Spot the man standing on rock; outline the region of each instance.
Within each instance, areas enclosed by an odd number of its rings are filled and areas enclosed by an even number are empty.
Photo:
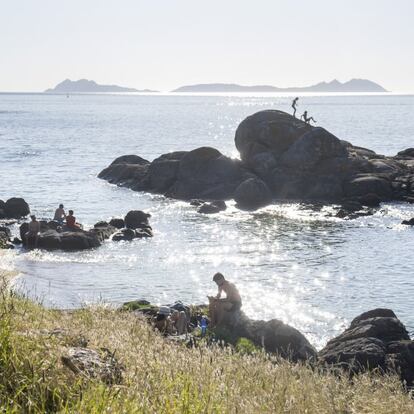
[[[297,107],[296,109],[297,102],[299,98],[300,97],[296,97],[292,102],[291,108],[292,107],[294,111],[293,114],[293,116],[296,117],[296,113]]]
[[[213,281],[218,285],[218,294],[214,297],[208,297],[209,301],[210,325],[212,327],[220,324],[227,313],[235,312],[241,309],[242,303],[241,297],[237,288],[234,284],[226,280],[224,276],[220,273],[216,273],[213,277]],[[223,291],[226,295],[226,298],[221,298]]]

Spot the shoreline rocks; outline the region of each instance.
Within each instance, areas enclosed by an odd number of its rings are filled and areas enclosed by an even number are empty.
[[[111,219],[109,223],[105,221],[101,221],[95,224],[94,227],[86,231],[81,228],[69,228],[54,221],[40,221],[40,232],[38,236],[37,248],[48,250],[78,251],[96,248],[102,245],[104,241],[112,238],[113,241],[129,241],[138,238],[145,238],[153,236],[152,229],[147,220],[151,215],[138,210],[127,212],[125,219],[117,218]],[[25,222],[20,225],[20,236],[24,246],[28,247],[26,241],[25,235],[28,231],[29,222]],[[34,240],[29,244],[33,246]],[[0,238],[3,233],[0,230]]]
[[[146,191],[181,200],[201,199],[211,201],[235,199],[239,208],[254,209],[279,201],[320,202],[327,204],[340,204],[345,200],[352,200],[369,207],[378,206],[380,202],[396,200],[414,202],[414,148],[399,152],[395,157],[387,157],[339,139],[323,128],[311,126],[282,111],[268,110],[253,114],[240,123],[235,133],[235,144],[240,154],[241,160],[228,158],[214,148],[203,147],[190,151],[182,151],[165,154],[150,162],[135,155],[120,156],[97,176],[112,183],[138,191]]]
[[[397,373],[408,386],[414,385],[414,341],[410,339],[409,335],[405,327],[392,310],[378,308],[364,313],[355,318],[343,333],[330,340],[324,348],[318,353],[318,363],[329,367],[345,369],[352,374],[374,370]]]
[[[329,341],[323,349],[317,352],[301,332],[277,319],[267,321],[250,319],[242,311],[230,312],[225,315],[220,324],[213,329],[214,335],[225,342],[234,345],[242,338],[246,338],[259,348],[294,362],[301,361],[309,361],[312,365],[332,369],[342,369],[351,375],[363,372],[376,370],[382,373],[396,373],[407,386],[414,386],[414,341],[410,337],[405,327],[392,310],[379,308],[365,312],[354,318],[349,327],[343,332]],[[158,311],[166,306],[155,306],[143,299],[124,303],[120,310],[133,312],[146,316],[149,321],[156,316]],[[171,310],[178,303],[188,313],[190,309],[194,313],[201,315],[208,313],[208,305],[190,306],[183,305],[179,302],[171,306]],[[195,328],[200,321],[193,315],[189,316],[188,320]]]
[[[2,200],[0,200],[0,219],[19,219],[28,216],[30,213],[30,208],[27,202],[22,198],[13,197],[9,199],[5,202]]]

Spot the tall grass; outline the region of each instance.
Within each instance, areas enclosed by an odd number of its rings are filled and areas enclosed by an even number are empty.
[[[398,379],[392,376],[358,375],[350,381],[347,376],[322,372],[300,364],[292,364],[260,352],[236,352],[227,348],[201,346],[192,349],[169,342],[153,331],[145,321],[129,313],[101,307],[89,308],[71,312],[49,310],[24,298],[12,294],[3,287],[0,298],[0,412],[11,413],[238,413],[414,413],[414,403],[404,391]],[[103,347],[110,349],[125,368],[122,384],[107,385],[97,380],[77,376],[62,364],[61,359],[69,346],[75,345],[80,336],[89,339],[88,347],[95,349]],[[59,327],[61,332],[50,332]]]

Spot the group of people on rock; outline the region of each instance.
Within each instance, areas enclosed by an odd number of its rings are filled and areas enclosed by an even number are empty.
[[[205,335],[207,327],[213,328],[225,322],[227,323],[231,322],[232,316],[236,315],[242,306],[242,302],[240,294],[236,286],[225,278],[222,273],[217,273],[213,276],[213,280],[216,284],[218,288],[218,292],[216,296],[209,296],[209,319],[204,315],[199,315],[198,324],[201,329],[201,336]],[[154,319],[154,325],[157,330],[166,335],[171,335],[175,334],[180,335],[187,334],[190,323],[190,315],[183,310],[173,309],[162,305]],[[222,297],[224,293],[226,297]]]
[[[311,120],[312,121],[315,123],[317,122],[313,117],[309,117],[308,114],[309,113],[305,110],[300,119],[303,119],[305,123],[310,124]],[[291,107],[293,108],[293,116],[296,117],[297,105],[297,103],[299,99],[299,97],[297,97],[293,99]]]
[[[76,222],[76,218],[73,210],[69,210],[67,215],[64,209],[64,205],[60,204],[58,208],[55,211],[53,221],[57,222],[60,226],[65,224],[68,230],[76,230],[81,228],[80,224]],[[31,220],[28,225],[28,230],[25,236],[26,245],[29,246],[29,241],[33,239],[34,247],[37,247],[39,235],[41,228],[40,222],[37,219],[35,215],[30,215]]]

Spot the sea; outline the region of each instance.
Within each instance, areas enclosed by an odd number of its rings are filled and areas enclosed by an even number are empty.
[[[383,203],[374,215],[351,220],[333,218],[331,205],[317,210],[305,204],[277,204],[252,212],[239,211],[231,201],[226,211],[213,215],[201,215],[188,203],[117,187],[97,178],[98,173],[120,155],[135,154],[150,160],[170,151],[189,150],[202,146],[213,146],[230,157],[239,157],[234,142],[235,129],[244,118],[258,111],[269,109],[289,111],[292,98],[289,94],[79,94],[61,95],[0,93],[0,200],[16,196],[25,198],[34,214],[43,219],[50,219],[59,203],[75,211],[75,217],[87,228],[101,220],[124,216],[129,210],[138,209],[150,212],[154,238],[117,243],[109,241],[95,250],[69,253],[17,249],[7,256],[7,266],[15,268],[19,273],[13,288],[50,307],[59,308],[77,308],[96,303],[116,306],[126,301],[144,298],[156,304],[167,304],[180,300],[185,303],[206,303],[206,296],[217,292],[211,276],[219,270],[240,289],[243,300],[243,308],[250,317],[263,319],[278,318],[301,330],[318,349],[344,329],[356,315],[380,306],[393,309],[410,331],[414,332],[414,227],[400,225],[402,220],[414,217],[414,205],[403,203]],[[298,114],[306,110],[324,127],[340,138],[388,156],[414,145],[414,96],[389,94],[332,94],[310,95],[299,96]]]

